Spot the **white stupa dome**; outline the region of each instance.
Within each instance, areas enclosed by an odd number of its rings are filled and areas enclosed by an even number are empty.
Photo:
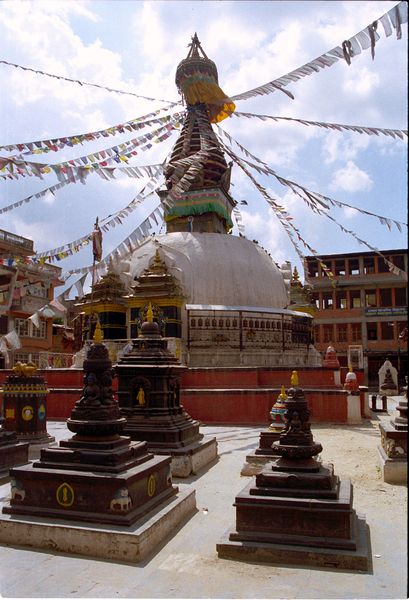
[[[122,262],[122,276],[128,285],[148,267],[157,250],[170,272],[179,282],[185,296],[185,302],[191,304],[283,308],[289,304],[283,275],[264,249],[246,238],[216,233],[174,232],[158,235],[149,239],[134,251],[127,261]]]

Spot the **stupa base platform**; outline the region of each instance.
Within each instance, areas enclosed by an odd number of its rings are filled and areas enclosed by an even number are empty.
[[[0,479],[1,483],[6,483],[10,478],[9,472],[11,468],[29,463],[28,455],[29,451],[29,444],[27,443],[18,442],[14,441],[14,444],[11,440],[10,444],[4,444],[0,445]]]
[[[382,446],[378,446],[378,458],[383,478],[386,483],[395,484],[407,484],[408,480],[408,465],[407,458],[389,458],[385,452]]]
[[[239,536],[238,532],[227,531],[216,546],[219,558],[250,562],[258,562],[285,565],[290,567],[296,565],[323,568],[327,568],[366,572],[372,569],[369,532],[369,528],[362,516],[356,516],[356,549],[352,550],[328,548],[305,545],[296,545],[237,539],[231,540],[230,535]]]
[[[277,459],[277,455],[261,455],[254,453],[246,456],[246,461],[243,465],[240,474],[242,476],[253,476],[259,474],[265,467],[267,463],[273,461],[271,460]]]
[[[152,453],[160,455],[171,455],[171,472],[173,477],[185,478],[196,474],[205,467],[217,459],[217,442],[215,437],[209,440],[195,442],[182,448],[176,449],[169,447],[167,448],[157,447],[149,445],[149,449]]]
[[[259,446],[254,452],[246,456],[246,461],[243,466],[240,474],[243,476],[253,476],[260,473],[268,462],[278,458],[277,454],[273,452],[271,446],[275,441],[279,440],[280,432],[268,430],[260,433]]]
[[[53,446],[57,446],[57,442],[55,441],[55,437],[52,436],[48,434],[40,438],[34,438],[27,440],[20,437],[20,441],[27,441],[29,444],[29,460],[35,460],[39,458],[41,454],[41,450],[48,447]]]
[[[128,527],[92,524],[56,519],[0,514],[0,543],[15,547],[22,547],[116,561],[137,563],[145,559],[196,512],[195,490],[190,489],[179,493],[157,508],[151,511],[133,525]]]

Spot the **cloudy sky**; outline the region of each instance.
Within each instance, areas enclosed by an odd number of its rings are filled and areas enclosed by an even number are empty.
[[[220,85],[227,95],[236,95],[281,76],[332,49],[390,10],[398,2],[378,1],[317,2],[299,1],[98,1],[2,1],[0,16],[1,60],[58,75],[161,99],[179,101],[174,79],[177,63],[186,56],[191,36],[196,32],[207,55],[217,63]],[[400,221],[407,221],[407,143],[387,137],[334,131],[293,123],[231,117],[221,123],[222,128],[280,175],[334,199]],[[350,67],[343,61],[288,86],[295,100],[280,92],[237,102],[237,111],[326,122],[407,130],[407,24],[403,25],[400,41],[395,32],[387,38],[381,26],[374,61],[368,49],[353,59]],[[0,63],[0,113],[2,117],[0,145],[86,133],[127,121],[166,106],[162,101],[150,101],[54,79]],[[0,215],[0,228],[34,239],[36,252],[49,250],[77,239],[91,231],[96,216],[102,219],[128,204],[144,184],[123,174],[110,183],[91,173],[85,185],[77,183]],[[300,269],[300,262],[284,229],[246,175],[234,165],[232,194],[239,204],[247,238],[259,240],[279,264],[288,259]],[[312,213],[303,202],[275,180],[253,173],[279,203],[286,207],[301,235],[319,254],[368,250],[326,218]],[[406,247],[407,231],[390,230],[378,220],[349,209],[332,208],[330,214],[337,222],[380,250]],[[35,176],[0,183],[0,209],[58,182],[53,173],[42,180]],[[112,251],[159,203],[153,196],[119,225],[104,235],[104,255]],[[54,163],[84,155],[136,137],[132,132],[30,159]],[[176,135],[129,160],[130,166],[163,162],[176,140]],[[65,271],[92,264],[90,246],[57,264]]]

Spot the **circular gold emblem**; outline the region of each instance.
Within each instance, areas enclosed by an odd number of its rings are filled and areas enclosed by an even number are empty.
[[[74,491],[72,487],[67,483],[62,483],[58,488],[56,492],[56,499],[59,505],[65,508],[69,508],[73,504],[74,500]]]
[[[27,405],[23,407],[22,412],[22,418],[26,421],[30,421],[33,417],[34,415],[34,411],[32,406]]]
[[[154,475],[152,474],[151,474],[148,480],[148,496],[151,497],[155,494],[156,488],[156,480]]]

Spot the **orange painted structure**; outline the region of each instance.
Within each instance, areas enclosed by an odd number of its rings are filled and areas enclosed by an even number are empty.
[[[266,368],[240,367],[238,368],[189,368],[181,378],[181,403],[189,414],[203,423],[244,425],[246,424],[263,425],[270,422],[270,411],[282,386],[289,387],[291,371],[283,368]],[[348,369],[335,370],[311,367],[297,370],[310,406],[312,422],[347,423],[347,393],[342,387]],[[70,369],[51,369],[37,372],[44,377],[48,385],[47,412],[49,420],[64,420],[68,418],[83,389],[83,370],[72,368]],[[362,389],[360,396],[361,417],[365,417],[365,394]],[[0,385],[4,382],[10,371],[4,370],[0,372]],[[361,369],[356,372],[359,384],[363,382],[364,374]],[[113,387],[116,392],[117,382],[114,378]]]

